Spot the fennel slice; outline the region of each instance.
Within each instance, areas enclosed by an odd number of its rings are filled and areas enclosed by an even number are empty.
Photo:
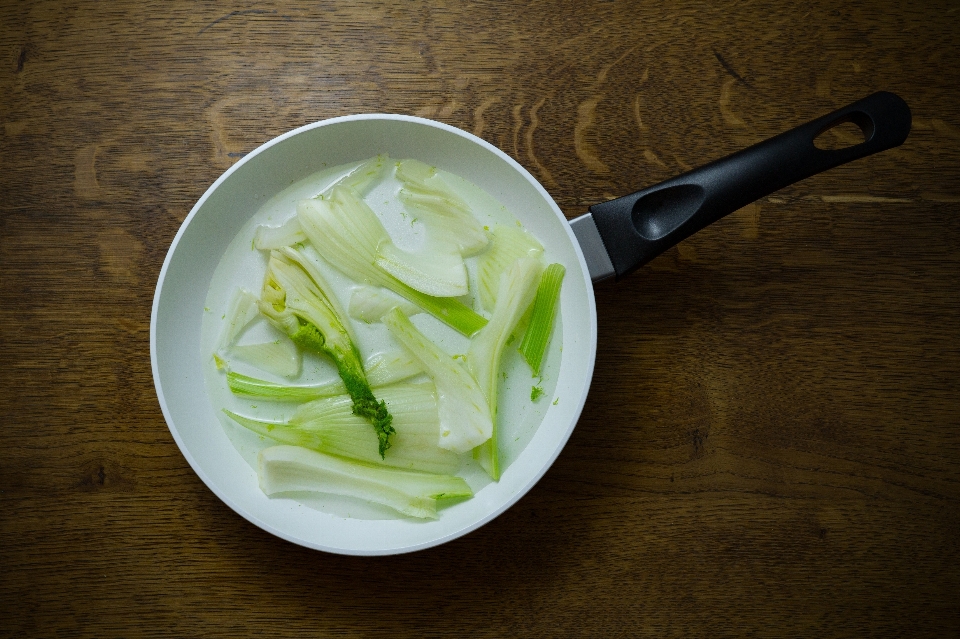
[[[259,250],[267,250],[278,249],[285,246],[289,246],[307,241],[307,237],[301,227],[297,217],[293,216],[278,227],[272,227],[264,225],[258,226],[254,237],[254,247]]]
[[[491,436],[475,453],[475,457],[494,480],[499,480],[501,470],[499,464],[497,416],[499,374],[503,348],[523,315],[533,302],[543,267],[538,259],[524,257],[519,259],[502,275],[497,302],[489,322],[472,340],[467,355],[467,364],[480,386],[488,402],[492,421]]]
[[[468,294],[468,286],[466,265],[456,245],[445,241],[432,241],[427,243],[423,250],[415,253],[402,250],[390,241],[386,241],[379,246],[376,264],[401,282],[422,293],[436,297],[458,297]]]
[[[461,477],[385,468],[348,460],[294,446],[281,445],[264,449],[258,456],[258,474],[261,490],[268,495],[305,491],[345,495],[388,506],[403,514],[421,518],[437,519],[436,499],[473,496],[472,490]]]
[[[285,335],[281,335],[276,341],[254,344],[232,345],[227,349],[227,353],[236,359],[256,367],[261,370],[280,376],[290,378],[296,377],[300,372],[302,359],[301,354],[294,343]]]
[[[297,215],[306,234],[322,258],[355,281],[384,287],[400,295],[467,336],[471,335],[486,324],[486,320],[457,299],[430,296],[412,288],[377,266],[377,246],[390,239],[374,212],[353,193],[340,188],[334,189],[329,200],[301,200],[297,206]]]
[[[382,318],[391,335],[418,360],[429,377],[433,380],[437,390],[440,425],[439,446],[458,453],[467,452],[490,438],[493,427],[489,405],[477,381],[462,363],[446,353],[421,333],[396,306]]]
[[[395,306],[399,306],[407,316],[411,316],[423,312],[420,307],[405,299],[399,297],[383,288],[369,285],[360,285],[352,289],[348,306],[348,313],[351,318],[368,323],[379,322],[383,315]]]
[[[522,257],[540,258],[544,251],[543,247],[535,237],[523,228],[497,224],[491,231],[491,244],[488,250],[479,256],[477,262],[477,287],[482,307],[488,311],[493,310],[496,303],[502,275],[516,260]]]

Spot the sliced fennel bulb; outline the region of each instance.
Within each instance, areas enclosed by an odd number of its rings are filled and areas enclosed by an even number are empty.
[[[365,195],[381,181],[385,171],[390,165],[390,157],[383,153],[365,161],[338,180],[324,189],[316,198],[326,199],[334,188],[341,187],[352,190],[361,196]]]
[[[285,335],[281,335],[276,341],[253,344],[233,345],[227,350],[228,354],[239,360],[247,363],[267,372],[280,376],[290,378],[296,377],[300,373],[301,365],[301,354],[291,339]]]
[[[324,259],[353,280],[386,288],[414,303],[457,330],[469,336],[481,328],[487,321],[456,299],[435,297],[423,293],[407,285],[377,265],[378,249],[383,242],[389,241],[388,235],[373,211],[354,194],[345,189],[335,188],[326,200],[301,200],[297,206],[297,214],[303,228],[311,242]]]
[[[433,384],[420,384],[398,384],[378,389],[379,396],[383,398],[394,418],[393,425],[397,432],[391,437],[391,445],[382,459],[376,452],[377,438],[362,418],[353,414],[350,396],[344,395],[329,397],[303,404],[287,422],[274,422],[245,417],[224,409],[225,413],[239,424],[260,435],[284,444],[303,446],[311,449],[380,465],[445,474],[455,473],[459,466],[459,456],[438,446],[439,422],[436,397]]]
[[[258,227],[254,237],[254,247],[259,250],[270,250],[305,242],[307,238],[301,227],[297,217],[293,216],[277,227],[262,225]]]
[[[468,204],[454,192],[438,173],[435,168],[417,160],[407,159],[397,163],[396,177],[404,184],[398,196],[408,209],[428,228],[433,241],[440,243],[453,243],[463,256],[475,255],[487,245],[488,240],[482,226],[473,214]]]
[[[264,343],[241,345],[236,344],[239,337],[254,320],[259,317],[258,300],[250,291],[238,287],[231,301],[221,332],[216,356],[219,368],[228,367],[228,360],[234,358],[276,375],[292,378],[299,374],[302,360],[300,352],[288,337],[281,335],[275,340]]]
[[[466,266],[457,246],[449,242],[429,242],[426,246],[427,250],[412,252],[401,250],[389,240],[379,246],[377,254],[376,264],[402,282],[424,294],[437,297],[456,297],[468,294],[468,283]]]
[[[491,232],[491,246],[477,259],[477,286],[480,300],[485,310],[492,311],[496,303],[502,275],[517,260],[523,257],[538,258],[543,254],[544,249],[538,240],[531,234],[519,226],[495,225]]]
[[[230,371],[226,374],[229,390],[239,396],[282,402],[301,402],[346,393],[346,387],[340,378],[323,383],[310,385],[288,385],[262,380],[235,372]],[[405,349],[373,354],[364,362],[364,368],[369,384],[374,388],[402,381],[423,373],[422,367]]]
[[[467,355],[467,364],[480,386],[488,402],[492,423],[491,437],[476,451],[476,458],[494,480],[499,480],[500,474],[497,435],[497,397],[500,362],[504,346],[525,312],[534,300],[542,268],[540,260],[525,257],[518,260],[503,274],[493,314],[488,324],[472,339]]]
[[[389,446],[389,437],[394,431],[391,425],[391,417],[383,401],[376,399],[366,378],[354,340],[346,326],[336,297],[331,294],[329,285],[318,271],[299,253],[288,246],[271,252],[259,305],[260,310],[273,325],[285,333],[300,347],[331,357],[353,401],[353,411],[369,419],[377,434],[379,442],[379,452],[382,457]]]
[[[389,165],[389,158],[385,155],[379,155],[366,161],[327,187],[316,197],[322,199],[336,186],[346,186],[353,189],[362,195],[368,192],[382,177],[384,170]],[[254,238],[254,245],[257,250],[271,250],[306,242],[308,238],[301,228],[299,218],[295,214],[279,226],[275,227],[264,225],[258,226]]]
[[[348,306],[348,312],[351,318],[368,323],[379,322],[383,315],[395,306],[399,307],[408,317],[423,311],[420,307],[404,299],[400,298],[377,286],[361,285],[353,289]]]
[[[386,468],[321,453],[297,446],[281,445],[263,449],[258,456],[258,474],[261,490],[268,495],[304,491],[345,495],[388,506],[401,513],[415,517],[437,519],[437,499],[470,497],[473,493],[468,484],[460,477]]]
[[[407,379],[423,373],[424,371],[418,360],[404,348],[377,353],[368,357],[364,365],[370,383],[375,386],[383,386]]]
[[[467,278],[465,264],[456,246],[449,242],[428,242],[421,251],[411,252],[403,250],[396,246],[376,215],[355,191],[341,186],[332,190],[327,198],[333,210],[338,211],[341,216],[362,221],[362,228],[375,255],[374,262],[378,267],[404,284],[421,293],[436,297],[452,297],[465,295],[467,291]]]
[[[257,297],[249,291],[243,288],[238,288],[231,299],[225,318],[225,322],[221,330],[218,346],[218,351],[223,352],[233,344],[244,330],[259,314]]]
[[[322,384],[306,385],[291,385],[281,384],[244,375],[230,370],[226,375],[228,387],[233,394],[244,397],[262,399],[267,401],[290,402],[309,401],[317,398],[345,393],[347,389],[340,378]]]
[[[422,334],[397,307],[383,316],[383,321],[392,336],[418,360],[429,377],[433,380],[437,390],[440,425],[439,446],[458,453],[467,452],[490,438],[492,431],[492,422],[489,406],[479,384],[463,364],[446,353]]]

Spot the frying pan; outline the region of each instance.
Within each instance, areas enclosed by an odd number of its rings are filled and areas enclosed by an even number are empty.
[[[816,173],[901,144],[909,133],[912,119],[907,105],[894,94],[881,92],[737,153],[635,193],[590,207],[587,213],[569,222],[544,188],[513,159],[484,140],[448,125],[416,117],[376,114],[346,116],[310,124],[280,136],[255,149],[226,171],[203,195],[182,224],[168,252],[159,276],[151,318],[151,362],[159,403],[175,441],[198,476],[225,503],[248,520],[279,537],[312,548],[344,554],[369,555],[397,554],[434,546],[466,534],[496,517],[523,496],[551,466],[569,437],[583,409],[593,371],[597,337],[593,282],[622,277],[707,225],[757,199]],[[559,325],[550,346],[562,353],[555,371],[554,403],[548,403],[533,430],[515,446],[504,443],[505,469],[500,481],[475,484],[475,497],[443,509],[439,520],[426,522],[403,519],[359,519],[305,507],[291,499],[269,499],[259,490],[255,471],[227,436],[203,384],[210,352],[201,347],[201,324],[211,280],[227,248],[261,208],[292,183],[330,167],[362,160],[383,152],[397,158],[416,158],[469,180],[502,204],[545,245],[547,261],[563,263],[567,270],[560,298]],[[864,142],[838,150],[822,150],[813,145],[817,135],[843,122],[854,122],[864,134]]]

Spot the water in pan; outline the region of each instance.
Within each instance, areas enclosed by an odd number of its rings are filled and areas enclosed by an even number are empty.
[[[267,201],[241,230],[228,247],[214,273],[206,299],[201,330],[201,355],[207,393],[223,428],[238,453],[255,470],[258,451],[275,443],[239,426],[222,413],[223,408],[255,418],[273,420],[289,418],[297,404],[259,401],[235,396],[228,389],[224,373],[216,368],[213,358],[231,298],[239,286],[259,295],[267,260],[267,252],[253,249],[253,238],[258,225],[278,226],[295,214],[296,201],[313,197],[357,166],[359,162],[327,169],[293,184]],[[544,359],[541,378],[531,378],[530,370],[517,351],[517,341],[506,347],[502,359],[498,411],[499,446],[504,473],[529,442],[554,398],[562,345],[562,321],[558,313],[555,329]],[[400,183],[388,171],[388,177],[366,195],[365,201],[376,212],[396,245],[414,251],[424,242],[424,227],[404,212],[397,196]],[[466,180],[440,170],[445,181],[469,204],[479,221],[485,225],[518,223],[508,206]],[[338,516],[369,519],[398,518],[394,510],[346,497],[322,494],[289,495],[305,506]],[[231,369],[258,378],[294,384],[319,383],[337,378],[336,369],[329,360],[306,352],[300,377],[293,380],[276,377],[241,362],[231,361]],[[417,327],[450,354],[465,354],[470,340],[431,316],[421,313],[410,318]],[[398,349],[383,325],[351,321],[362,356]],[[476,493],[492,481],[467,453],[458,472]],[[260,343],[277,339],[276,329],[258,318],[241,337],[239,343]],[[330,267],[324,272],[345,309],[356,283]],[[463,300],[479,312],[479,303],[473,299],[476,288],[476,257],[467,259],[471,291]],[[531,401],[531,389],[536,384],[544,393],[536,402]],[[553,261],[549,247],[545,247],[545,264]]]

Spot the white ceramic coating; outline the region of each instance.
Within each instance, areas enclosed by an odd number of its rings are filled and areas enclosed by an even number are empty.
[[[397,554],[431,547],[466,534],[494,518],[520,499],[544,474],[562,450],[580,415],[590,386],[596,351],[596,313],[592,286],[582,252],[560,210],[540,184],[514,160],[484,140],[448,125],[410,116],[367,114],[341,117],[310,124],[273,139],[242,158],[207,190],[190,212],[173,241],[161,270],[153,303],[150,334],[152,369],[160,405],[173,437],[195,472],[219,498],[252,523],[282,538],[304,546],[335,553],[359,555]],[[228,438],[205,390],[203,367],[200,339],[204,303],[213,273],[231,241],[267,200],[299,180],[330,167],[366,159],[380,152],[395,158],[415,158],[467,179],[498,200],[540,240],[567,270],[561,294],[562,352],[555,394],[558,403],[550,406],[532,438],[496,483],[486,484],[473,498],[442,509],[438,521],[353,519],[309,508],[291,499],[266,497],[258,488],[256,475]]]

